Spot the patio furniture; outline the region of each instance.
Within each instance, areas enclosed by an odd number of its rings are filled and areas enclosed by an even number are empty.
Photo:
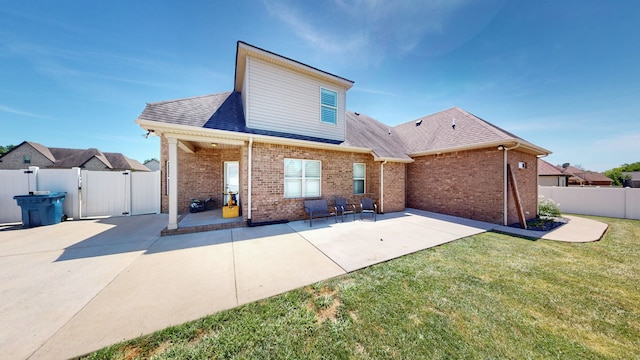
[[[313,218],[334,216],[336,223],[337,221],[336,212],[329,208],[326,199],[319,199],[317,200],[305,200],[304,205],[305,213],[309,215],[310,227],[312,226],[312,222]]]
[[[335,206],[336,216],[341,214],[342,220],[343,223],[345,214],[353,214],[354,220],[355,222],[356,205],[354,204],[348,204],[345,199],[340,197],[336,197],[335,200]]]
[[[373,219],[375,223],[376,219],[377,209],[377,206],[372,199],[368,198],[362,198],[360,203],[361,207],[360,217],[362,221],[362,215],[365,213],[369,213],[373,215]]]

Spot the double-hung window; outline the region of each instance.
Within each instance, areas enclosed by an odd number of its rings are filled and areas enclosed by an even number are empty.
[[[365,194],[366,170],[366,164],[362,163],[353,163],[353,184],[354,194],[358,195],[359,194]]]
[[[323,88],[321,88],[321,120],[323,123],[336,124],[337,122],[337,92]]]
[[[321,161],[317,160],[284,159],[284,160],[284,198],[292,198],[319,197],[321,194]]]

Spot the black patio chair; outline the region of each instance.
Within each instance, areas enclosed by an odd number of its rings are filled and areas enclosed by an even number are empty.
[[[340,197],[336,197],[335,200],[335,210],[337,215],[341,215],[342,219],[342,222],[344,222],[344,216],[347,214],[353,214],[354,220],[355,222],[356,205],[354,204],[348,204],[345,199]]]
[[[361,207],[360,217],[362,221],[362,215],[365,213],[369,213],[373,215],[373,219],[375,223],[376,219],[377,209],[377,206],[372,199],[368,198],[362,198],[360,203]]]

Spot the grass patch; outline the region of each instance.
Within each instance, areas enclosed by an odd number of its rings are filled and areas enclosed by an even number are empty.
[[[306,287],[112,346],[88,355],[86,359],[220,359],[235,358],[304,359],[351,358],[374,359],[440,358],[617,359],[640,358],[640,221],[592,217],[611,226],[601,241],[592,243],[567,243],[547,241],[531,241],[496,233],[486,233],[466,238]]]

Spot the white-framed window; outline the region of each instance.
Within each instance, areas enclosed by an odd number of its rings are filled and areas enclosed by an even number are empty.
[[[321,194],[321,161],[317,160],[307,160],[284,158],[284,198],[291,198],[319,197]]]
[[[337,92],[323,88],[321,88],[321,121],[324,123],[337,124]]]
[[[359,194],[364,194],[366,187],[366,164],[362,163],[353,163],[353,184],[354,194],[358,195]]]
[[[31,155],[24,155],[23,159],[23,163],[26,164],[31,164]]]

